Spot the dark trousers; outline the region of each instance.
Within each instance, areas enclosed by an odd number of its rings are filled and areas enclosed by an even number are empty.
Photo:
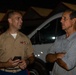
[[[19,72],[15,73],[8,72],[2,71],[0,69],[0,75],[29,75],[29,74],[28,70],[23,70]]]

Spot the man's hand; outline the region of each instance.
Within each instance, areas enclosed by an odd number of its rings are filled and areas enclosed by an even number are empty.
[[[21,69],[25,69],[27,66],[27,64],[25,60],[21,60],[21,61],[18,65]]]
[[[63,58],[65,54],[66,53],[56,53],[56,58],[58,59],[59,58]]]
[[[12,68],[17,66],[17,65],[22,61],[18,59],[13,61],[14,60],[10,59],[4,64],[5,66],[5,68]]]

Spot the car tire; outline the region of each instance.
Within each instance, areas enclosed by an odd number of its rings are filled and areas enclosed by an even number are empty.
[[[32,65],[28,66],[28,69],[30,73],[30,75],[49,75],[49,72],[46,68],[45,64],[41,59],[37,58],[35,58],[35,61]]]

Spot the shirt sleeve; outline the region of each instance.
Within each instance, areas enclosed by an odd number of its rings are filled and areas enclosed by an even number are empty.
[[[75,67],[76,65],[76,40],[73,44],[72,42],[71,48],[70,46],[68,51],[62,59],[67,65],[69,70],[70,69],[71,69]]]
[[[26,51],[28,58],[33,52],[34,54],[34,49],[30,40],[28,40],[27,47],[27,51]]]

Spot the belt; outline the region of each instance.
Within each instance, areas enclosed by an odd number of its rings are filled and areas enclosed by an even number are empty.
[[[0,69],[1,70],[7,72],[16,73],[22,70],[19,68],[8,68],[6,69]]]

